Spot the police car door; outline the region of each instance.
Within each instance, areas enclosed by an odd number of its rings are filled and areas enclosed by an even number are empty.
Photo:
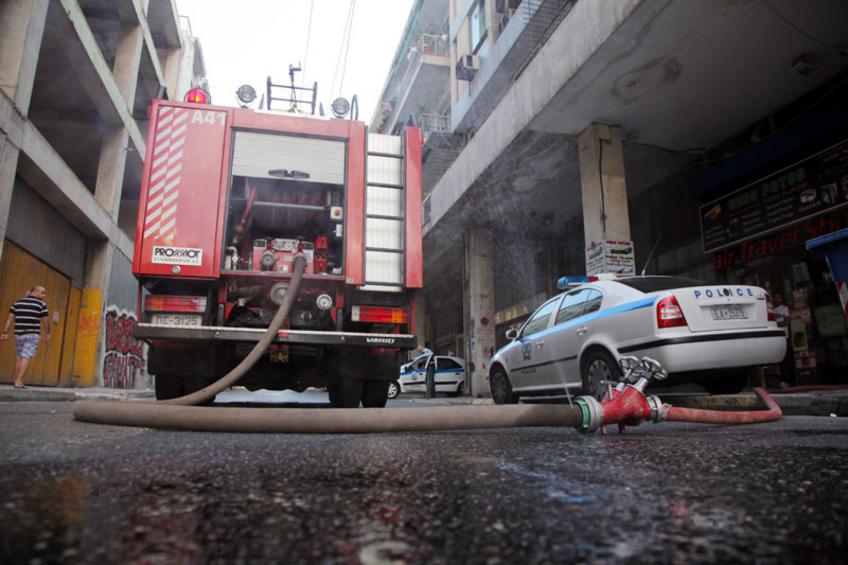
[[[511,350],[508,359],[511,381],[513,389],[530,389],[544,386],[549,380],[546,372],[550,370],[550,348],[547,342],[547,330],[563,296],[558,296],[541,305],[525,324],[516,340],[515,345]]]
[[[598,310],[601,304],[602,295],[598,290],[587,288],[580,288],[566,294],[558,311],[548,340],[551,344],[552,356],[552,369],[549,373],[551,385],[581,384],[581,378],[577,360],[583,344],[590,335],[594,320],[590,314]]]
[[[432,356],[433,355],[422,355],[416,359],[410,367],[408,372],[404,378],[404,387],[406,391],[425,391],[425,380],[427,363]]]

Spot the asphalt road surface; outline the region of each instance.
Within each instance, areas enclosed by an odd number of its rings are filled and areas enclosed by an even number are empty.
[[[169,432],[78,423],[71,420],[72,403],[0,403],[1,444],[0,463],[0,563],[109,562],[459,563],[540,562],[845,562],[848,531],[848,418],[788,417],[779,422],[737,428],[681,424],[644,424],[623,434],[585,437],[570,429],[523,429],[375,435],[263,435]]]

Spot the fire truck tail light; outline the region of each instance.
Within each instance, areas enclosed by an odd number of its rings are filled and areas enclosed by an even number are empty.
[[[201,88],[193,88],[187,92],[185,97],[185,101],[190,103],[205,104],[211,104],[211,97],[208,92]]]
[[[685,327],[687,324],[685,317],[674,295],[663,299],[658,302],[656,307],[657,325],[658,329],[678,327]]]
[[[150,312],[169,312],[192,313],[204,313],[207,305],[207,297],[189,296],[152,295],[145,298],[145,311]]]
[[[408,311],[404,308],[385,307],[373,306],[352,306],[351,313],[353,322],[394,323],[408,323]]]

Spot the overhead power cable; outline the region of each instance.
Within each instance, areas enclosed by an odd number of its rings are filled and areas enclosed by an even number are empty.
[[[346,72],[346,68],[352,34],[352,30],[355,13],[355,8],[356,0],[352,0],[349,23],[347,41],[346,41],[344,58],[342,66],[342,73],[339,88],[339,95],[343,94],[343,90]]]
[[[341,91],[341,84],[337,82],[339,68],[344,58],[346,61],[346,51],[350,41],[350,33],[352,25],[353,15],[355,4],[355,0],[351,0],[349,7],[348,15],[342,35],[341,40],[339,53],[337,59],[332,85],[330,92],[336,92],[336,85],[339,84],[339,95]]]
[[[310,5],[305,49],[303,59],[302,71],[301,78],[301,85],[302,87],[306,75],[307,65],[309,50],[309,46],[311,34],[311,30],[312,20],[314,5],[314,0],[310,0]]]

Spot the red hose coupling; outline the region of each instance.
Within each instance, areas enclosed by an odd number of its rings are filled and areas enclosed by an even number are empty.
[[[636,387],[628,384],[623,391],[613,390],[611,399],[609,396],[601,402],[590,396],[577,397],[576,402],[582,413],[582,419],[579,431],[586,433],[592,433],[604,426],[611,424],[618,424],[623,427],[627,425],[634,426],[644,421],[658,422],[665,418],[665,410],[661,401],[655,396],[647,397]]]

